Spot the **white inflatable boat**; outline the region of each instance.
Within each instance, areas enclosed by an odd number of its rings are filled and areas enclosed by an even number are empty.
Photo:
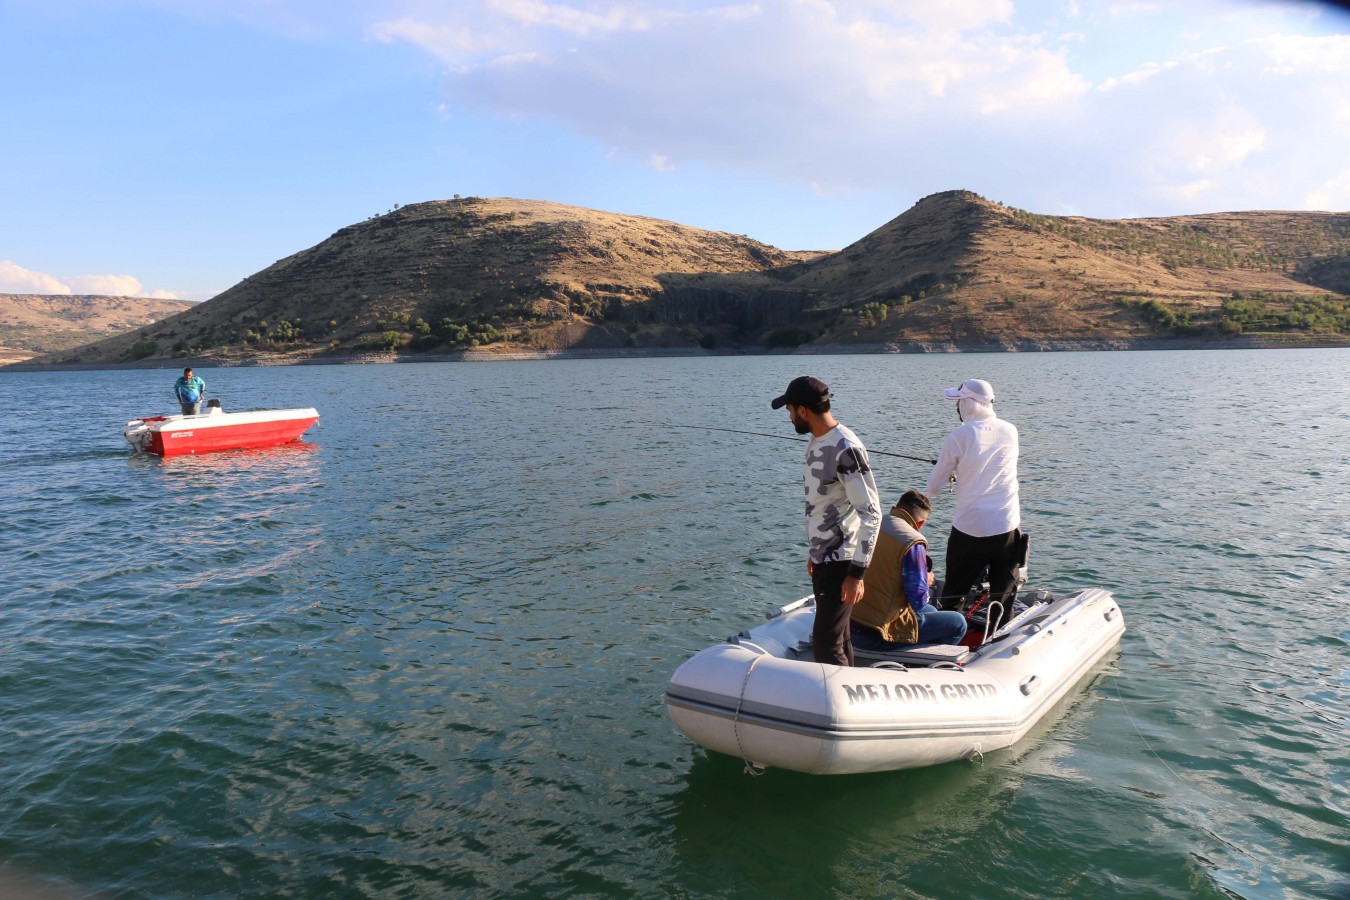
[[[1044,592],[1032,592],[1028,607],[976,649],[960,646],[927,646],[886,653],[855,652],[855,668],[813,662],[810,647],[815,602],[809,597],[771,612],[767,623],[698,652],[674,672],[664,697],[675,725],[690,739],[711,750],[736,756],[758,767],[777,767],[815,774],[845,774],[913,768],[968,758],[1012,745],[1074,687],[1086,681],[1094,666],[1118,643],[1124,631],[1123,616],[1110,591],[1089,588],[1057,599]]]

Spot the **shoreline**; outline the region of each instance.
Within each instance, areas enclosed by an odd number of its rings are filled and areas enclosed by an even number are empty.
[[[1236,350],[1340,349],[1350,347],[1350,339],[1307,339],[1297,336],[1261,335],[1226,339],[1182,338],[1096,339],[1063,340],[1037,339],[980,343],[923,341],[859,344],[833,344],[791,348],[710,350],[696,347],[658,347],[570,348],[555,350],[464,350],[441,353],[366,353],[302,356],[264,355],[243,359],[218,359],[205,355],[162,360],[109,363],[78,363],[44,364],[26,360],[0,364],[0,373],[176,368],[186,362],[216,368],[316,365],[380,365],[432,362],[469,362],[663,358],[918,354],[1080,352],[1184,350]]]

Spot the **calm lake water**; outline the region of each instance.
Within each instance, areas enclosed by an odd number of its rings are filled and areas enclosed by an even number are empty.
[[[0,895],[67,897],[433,897],[452,896],[817,897],[1350,897],[1350,499],[1350,350],[610,360],[198,370],[227,409],[316,405],[323,417],[302,446],[166,460],[131,454],[119,432],[129,417],[172,411],[173,370],[0,375]],[[660,699],[667,677],[686,656],[807,592],[800,510],[801,449],[784,441],[672,427],[706,425],[792,435],[768,400],[798,373],[818,374],[835,388],[837,415],[875,449],[932,456],[956,417],[937,391],[968,377],[989,378],[1023,437],[1023,526],[1033,533],[1032,586],[1061,590],[1100,585],[1115,591],[1129,626],[1118,655],[1053,719],[1012,750],[926,770],[824,779],[775,770],[747,778],[739,760],[707,754],[674,731]],[[926,464],[874,457],[884,501],[925,482]],[[952,503],[944,494],[929,530],[940,562]]]

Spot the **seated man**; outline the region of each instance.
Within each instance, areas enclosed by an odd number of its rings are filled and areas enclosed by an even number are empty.
[[[958,644],[965,635],[966,623],[963,615],[955,611],[941,611],[929,602],[933,576],[926,550],[927,542],[920,532],[931,511],[931,503],[921,492],[911,490],[905,492],[882,521],[873,558],[864,578],[864,595],[852,610],[852,636],[855,646],[865,650],[891,650],[918,644]]]

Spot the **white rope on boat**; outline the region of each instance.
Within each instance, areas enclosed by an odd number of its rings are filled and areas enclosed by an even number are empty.
[[[743,770],[744,774],[754,777],[763,774],[767,767],[751,761],[744,749],[739,732],[739,720],[746,690],[751,673],[761,658],[769,654],[762,648],[748,641],[740,641],[741,645],[753,647],[760,652],[750,663],[744,676],[733,721],[733,730],[741,756],[745,765]]]

